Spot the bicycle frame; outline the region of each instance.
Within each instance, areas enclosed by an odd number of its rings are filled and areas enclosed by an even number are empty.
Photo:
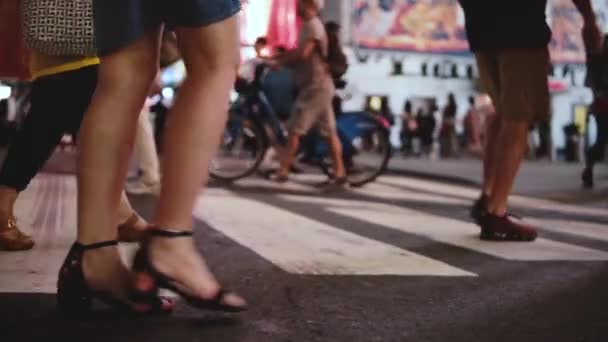
[[[344,159],[349,159],[357,152],[353,142],[360,138],[367,136],[369,132],[377,128],[378,123],[388,131],[389,127],[387,122],[383,122],[381,117],[374,116],[364,111],[357,112],[346,112],[339,115],[336,121],[337,131],[342,145],[343,155]],[[322,160],[329,155],[329,148],[323,138],[315,132],[312,132],[303,138],[302,145],[305,152],[309,157],[314,157],[315,160]]]
[[[266,128],[266,141],[272,140],[268,134],[268,128],[275,142],[281,146],[285,146],[287,142],[286,134],[275,110],[271,104],[262,86],[263,78],[263,69],[256,72],[256,79],[243,96],[239,106],[235,110],[243,116],[257,121],[262,127]],[[360,138],[364,137],[371,131],[375,130],[379,124],[388,131],[389,123],[383,118],[364,111],[346,112],[337,115],[336,124],[339,137],[342,145],[344,159],[350,159],[356,152],[353,142]],[[299,153],[304,155],[303,159],[320,162],[324,160],[329,154],[329,148],[326,142],[315,130],[302,137]]]
[[[281,145],[286,145],[287,139],[281,123],[276,112],[270,103],[264,91],[254,81],[254,84],[248,92],[233,105],[232,111],[240,114],[240,115],[257,121],[262,127],[270,129],[273,138]],[[271,137],[267,135],[265,140],[269,141]]]

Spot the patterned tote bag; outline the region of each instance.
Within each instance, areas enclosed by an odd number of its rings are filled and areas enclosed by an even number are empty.
[[[31,49],[45,54],[57,56],[93,56],[97,54],[94,26],[93,9],[93,0],[23,0],[23,8],[22,13],[24,37],[26,43]]]

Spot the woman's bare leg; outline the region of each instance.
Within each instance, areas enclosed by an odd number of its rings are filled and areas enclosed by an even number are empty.
[[[78,242],[85,244],[116,239],[118,221],[117,210],[126,175],[128,159],[131,153],[137,119],[144,102],[149,86],[157,71],[159,32],[150,32],[129,46],[111,55],[103,57],[99,70],[98,85],[81,127],[78,187]],[[93,288],[109,291],[119,298],[126,298],[129,285],[129,273],[119,257],[118,251],[115,247],[88,251],[83,257],[83,267],[88,282]]]
[[[207,180],[209,163],[218,148],[220,137],[226,122],[230,90],[233,85],[239,61],[239,45],[238,23],[236,16],[225,21],[201,28],[177,28],[180,50],[185,62],[188,76],[180,89],[176,102],[169,115],[165,135],[162,187],[154,222],[161,229],[188,231],[192,230],[192,213],[195,202],[201,191],[201,187]],[[191,239],[170,239],[158,238],[151,241],[150,251],[152,260],[156,268],[187,286],[196,295],[203,298],[212,298],[218,293],[219,285],[198,253]],[[244,301],[233,294],[223,299],[230,305],[243,305]]]

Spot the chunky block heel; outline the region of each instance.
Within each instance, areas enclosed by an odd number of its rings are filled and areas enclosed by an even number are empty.
[[[172,308],[172,301],[160,298],[156,294],[151,292],[147,293],[146,302],[141,304],[147,304],[150,309],[142,311],[137,311],[132,308],[126,303],[114,297],[109,293],[95,290],[90,287],[86,280],[83,269],[83,256],[86,251],[108,247],[115,246],[119,243],[113,240],[87,245],[76,243],[72,246],[60,270],[57,286],[57,307],[60,312],[70,315],[80,315],[89,313],[92,309],[93,300],[97,299],[116,309],[128,313],[144,314],[153,313],[169,313]]]

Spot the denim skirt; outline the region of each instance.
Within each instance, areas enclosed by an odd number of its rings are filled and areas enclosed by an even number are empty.
[[[96,44],[100,55],[105,55],[124,47],[137,40],[148,30],[158,28],[162,23],[170,27],[186,27],[193,28],[207,26],[227,19],[238,13],[241,7],[240,0],[93,0],[94,6],[94,19]]]

